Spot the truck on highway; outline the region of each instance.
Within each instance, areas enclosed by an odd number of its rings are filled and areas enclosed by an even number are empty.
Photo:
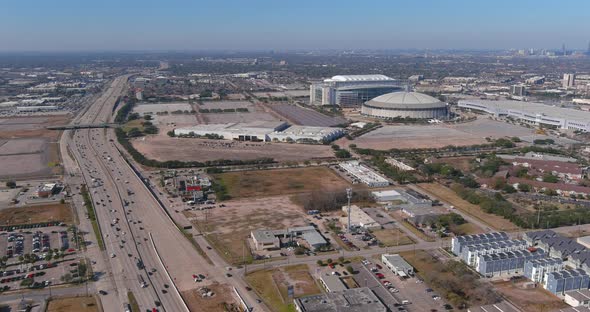
[[[139,270],[140,270],[144,269],[144,265],[142,261],[140,260],[142,259],[136,259],[136,265]]]
[[[142,275],[140,274],[138,274],[138,279],[140,286],[140,287],[144,288],[147,287],[147,284],[144,279]]]

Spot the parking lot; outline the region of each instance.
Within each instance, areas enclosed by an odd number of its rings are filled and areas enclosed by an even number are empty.
[[[378,261],[367,260],[362,263],[357,263],[353,264],[354,270],[359,272],[353,276],[355,280],[361,287],[366,286],[372,289],[379,298],[393,311],[445,311],[443,299],[419,279],[415,277],[401,278],[394,273]]]
[[[7,264],[18,262],[20,256],[30,255],[34,255],[41,259],[45,259],[49,252],[54,253],[56,250],[74,252],[75,250],[75,244],[71,241],[72,237],[71,233],[68,233],[65,227],[35,228],[28,231],[18,232],[0,232],[0,258],[6,256],[8,259]]]

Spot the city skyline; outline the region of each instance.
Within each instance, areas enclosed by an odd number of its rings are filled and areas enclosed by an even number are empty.
[[[374,1],[370,4],[348,1],[324,1],[320,3],[301,1],[294,3],[276,3],[269,1],[252,1],[247,3],[228,1],[222,3],[169,1],[165,2],[131,0],[121,4],[111,0],[92,3],[82,3],[69,0],[59,0],[48,3],[36,1],[22,1],[4,4],[0,14],[0,25],[11,32],[0,33],[0,51],[54,51],[191,50],[226,50],[365,49],[501,49],[543,48],[559,50],[563,43],[568,50],[586,50],[589,39],[584,30],[590,28],[590,22],[584,15],[590,8],[590,3],[579,1],[520,1],[516,3],[511,1],[477,2],[460,0],[408,2]]]

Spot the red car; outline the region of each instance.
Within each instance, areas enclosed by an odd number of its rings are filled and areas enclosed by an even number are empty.
[[[375,264],[376,267],[381,270],[382,268],[383,267],[378,264]]]
[[[335,265],[331,263],[330,262],[329,267],[332,269],[336,268],[335,267]]]
[[[381,273],[376,273],[376,275],[379,279],[383,279],[384,277],[385,276]]]

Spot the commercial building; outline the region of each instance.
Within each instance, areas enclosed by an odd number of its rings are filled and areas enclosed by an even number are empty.
[[[301,312],[363,312],[367,311],[376,312],[385,312],[389,310],[387,308],[368,287],[362,287],[360,288],[355,288],[339,291],[329,292],[325,294],[306,296],[294,299],[294,303],[296,311]]]
[[[470,266],[477,266],[477,261],[480,255],[493,254],[502,252],[506,252],[526,249],[527,245],[526,241],[522,240],[508,240],[504,241],[498,241],[485,243],[466,246],[462,251],[460,256],[463,261]]]
[[[296,243],[301,246],[301,241],[297,240],[297,238],[301,238],[308,246],[312,251],[327,246],[328,244],[324,237],[312,226],[305,226],[303,227],[295,227],[282,230],[275,230],[259,229],[251,232],[251,236],[256,250],[263,250],[278,249],[282,247],[283,245]]]
[[[573,88],[575,84],[575,74],[564,74],[563,76],[562,83],[562,87],[567,89],[568,88]]]
[[[339,164],[339,167],[345,170],[349,174],[351,175],[360,182],[365,184],[371,187],[384,187],[390,184],[388,180],[384,177],[377,173],[373,170],[357,161],[349,161],[347,162],[343,162]]]
[[[526,94],[526,86],[524,85],[512,85],[510,89],[510,93],[511,95],[520,96],[525,96]]]
[[[524,276],[536,283],[540,283],[543,284],[547,273],[562,271],[565,267],[564,263],[561,259],[555,258],[544,258],[540,259],[536,259],[525,262],[524,272]]]
[[[335,105],[343,107],[358,107],[363,103],[378,96],[401,89],[397,81],[389,77],[382,75],[338,75],[320,82],[311,84],[310,89],[310,103],[313,105]]]
[[[590,290],[588,289],[578,289],[580,290],[567,291],[564,295],[564,302],[568,304],[573,307],[589,307],[590,305]]]
[[[343,291],[347,289],[345,285],[340,279],[341,278],[335,275],[325,274],[320,277],[320,282],[327,292],[334,292]]]
[[[37,192],[37,196],[42,198],[46,198],[52,196],[58,189],[58,187],[56,183],[46,183],[48,184],[44,184],[38,188]]]
[[[492,242],[499,241],[505,241],[510,239],[505,232],[494,232],[490,233],[486,233],[467,235],[454,237],[451,242],[451,250],[455,255],[460,256],[463,250],[467,246],[472,245]]]
[[[392,190],[388,190],[376,191],[371,192],[373,198],[378,202],[399,201],[403,200],[403,197],[400,192],[397,191],[393,189]]]
[[[350,210],[350,217],[351,227],[356,228],[354,227],[359,227],[365,229],[377,229],[381,228],[381,225],[359,207],[355,205],[351,205]],[[346,226],[348,223],[348,216],[340,217],[340,223]],[[343,206],[342,211],[348,214],[348,206]]]
[[[534,259],[538,259],[546,257],[545,252],[541,249],[537,249],[533,251],[529,250],[517,250],[492,254],[480,255],[476,262],[478,266],[475,266],[476,271],[487,277],[491,277],[506,274],[517,274],[522,273],[526,262]]]
[[[401,118],[430,119],[445,119],[448,115],[448,111],[447,104],[435,98],[425,94],[414,92],[395,92],[382,95],[366,102],[362,106],[361,113],[366,116],[380,118],[384,119]]]
[[[54,111],[59,109],[59,107],[50,105],[46,106],[17,106],[16,109],[17,112],[37,112],[50,111]]]
[[[395,274],[402,277],[413,276],[414,272],[414,268],[408,263],[398,254],[383,254],[381,258],[382,263]]]
[[[286,122],[259,121],[258,122],[242,123],[210,124],[199,125],[191,127],[173,129],[176,136],[200,137],[242,141],[278,142],[313,143],[321,143],[330,142],[346,134],[342,128],[332,127],[289,126]]]
[[[590,112],[566,108],[551,106],[539,103],[503,100],[496,101],[484,100],[459,100],[458,107],[482,111],[493,115],[497,117],[505,116],[516,119],[524,123],[534,125],[560,129],[576,130],[585,132],[590,131]]]
[[[556,295],[562,295],[568,291],[583,289],[588,289],[590,284],[590,276],[584,271],[580,269],[575,269],[573,270],[564,270],[556,272],[547,273],[546,279],[544,285],[543,283],[544,288]]]
[[[433,209],[432,205],[432,201],[429,197],[418,192],[412,189],[400,190],[402,198],[403,203],[399,205],[399,206],[404,213],[411,217],[415,217],[421,215],[437,213],[437,210]]]

